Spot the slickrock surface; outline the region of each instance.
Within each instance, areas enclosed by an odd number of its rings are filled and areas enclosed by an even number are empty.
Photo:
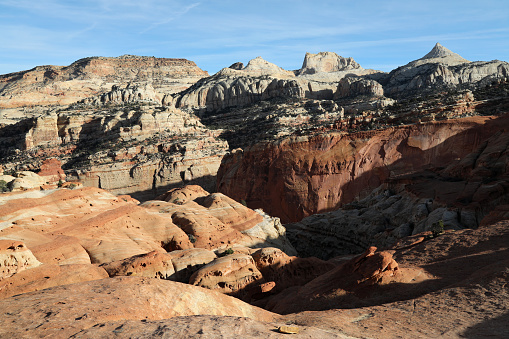
[[[278,292],[292,286],[300,286],[329,271],[336,267],[333,263],[324,261],[313,257],[307,258],[301,258],[294,256],[289,256],[280,250],[275,248],[264,248],[256,251],[252,255],[258,268],[266,281],[274,282],[276,288],[271,292]]]
[[[110,277],[119,276],[133,276],[157,278],[181,282],[188,283],[191,275],[201,267],[216,259],[214,252],[199,248],[193,248],[189,249],[173,251],[169,253],[162,253],[154,251],[144,254],[131,257],[120,261],[116,261],[101,265],[108,273]]]
[[[83,255],[79,246],[74,247],[77,252],[69,255],[69,242],[56,243],[57,237],[63,235],[79,239],[79,243],[86,251],[92,263],[105,263],[156,250],[162,252],[167,252],[163,249],[184,249],[193,247],[185,233],[171,222],[171,218],[163,214],[154,214],[132,202],[119,199],[106,191],[94,188],[84,188],[82,189],[63,189],[48,191],[28,191],[24,193],[10,193],[0,196],[0,238],[15,239],[24,242],[29,248],[44,245],[51,250],[53,256],[70,257]],[[49,255],[43,255],[48,261],[54,261]],[[40,252],[44,249],[39,247]]]
[[[0,321],[0,336],[7,337],[19,334],[26,336],[52,336],[69,337],[83,330],[105,322],[132,320],[160,320],[179,316],[198,315],[208,315],[246,317],[262,321],[274,321],[277,315],[245,303],[237,299],[212,291],[193,286],[165,280],[133,277],[123,277],[121,278],[110,278],[77,284],[55,287],[36,292],[19,295],[0,301],[0,309],[2,313]]]
[[[394,260],[391,252],[387,251],[375,252],[377,247],[370,247],[365,253],[320,276],[298,289],[292,289],[287,292],[275,297],[267,303],[266,308],[280,314],[284,314],[307,310],[324,310],[334,308],[347,308],[364,306],[369,303],[381,303],[392,298],[413,293],[419,295],[422,291],[416,291],[418,284],[434,277],[421,268],[407,268],[399,267],[398,263]]]
[[[284,338],[288,336],[278,332],[276,329],[283,325],[279,323],[264,323],[247,318],[234,317],[230,316],[213,316],[202,315],[198,316],[176,317],[169,320],[151,321],[137,321],[131,320],[102,323],[76,333],[75,337],[89,337],[94,338],[118,335],[134,337],[191,338],[205,337],[216,338],[232,338],[237,337],[253,339],[264,338]],[[308,339],[321,338],[325,339],[332,338],[338,338],[351,339],[354,337],[332,333],[328,331],[306,326],[299,326],[299,333],[290,337],[295,338],[304,338]]]
[[[201,70],[194,62],[183,59],[175,59],[148,57],[130,56],[125,55],[117,58],[93,57],[81,59],[68,66],[39,66],[30,70],[2,75],[0,77],[0,108],[7,108],[38,105],[66,105],[111,89],[115,85],[119,85],[130,82],[149,83],[161,93],[178,92],[188,87],[202,77],[207,76],[207,72]]]
[[[108,278],[107,272],[102,268],[89,264],[74,264],[66,265],[44,264],[29,270],[25,270],[5,279],[0,280],[0,299],[4,299],[12,296],[30,292],[37,291],[56,286],[65,285],[101,279]]]
[[[251,256],[242,254],[233,254],[217,259],[201,268],[191,276],[189,283],[193,285],[204,287],[237,297],[244,300],[249,300],[252,293],[249,289],[261,282],[262,275],[256,266],[255,262]]]
[[[193,185],[189,185],[182,188],[175,189],[160,197],[171,202],[159,201],[150,201],[141,205],[153,213],[171,215],[172,222],[177,225],[193,238],[194,246],[207,249],[225,249],[235,244],[253,248],[266,247],[276,247],[281,249],[289,255],[295,255],[296,251],[288,241],[285,235],[286,230],[281,224],[278,218],[274,218],[260,211],[254,211],[232,199],[220,193],[210,194],[199,187]]]

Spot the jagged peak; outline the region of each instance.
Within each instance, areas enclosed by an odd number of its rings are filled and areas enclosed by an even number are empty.
[[[463,58],[458,54],[453,52],[439,43],[440,42],[437,42],[431,51],[428,53],[423,57],[417,60],[424,60],[440,58],[450,58],[456,60],[464,60],[464,62],[468,62],[469,61]]]

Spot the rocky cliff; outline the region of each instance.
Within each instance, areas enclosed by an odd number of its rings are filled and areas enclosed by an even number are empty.
[[[213,191],[215,184],[215,176],[223,155],[228,149],[227,143],[217,137],[221,131],[210,131],[203,126],[196,116],[178,110],[178,109],[144,106],[119,106],[102,110],[88,109],[75,110],[71,109],[24,120],[19,123],[0,128],[0,143],[2,147],[2,162],[11,169],[37,170],[46,157],[55,157],[59,159],[67,173],[67,180],[82,182],[86,186],[104,188],[118,194],[134,194],[141,199],[152,198],[172,187],[186,183],[198,183]]]
[[[365,70],[351,58],[344,58],[328,51],[317,54],[307,53],[301,69],[294,72],[286,71],[277,66],[258,57],[250,61],[246,67],[241,67],[239,63],[232,67],[223,69],[213,76],[202,80],[183,92],[166,98],[166,102],[173,101],[176,107],[189,107],[201,112],[216,112],[231,107],[245,106],[273,98],[285,98],[332,99],[337,89],[337,82],[348,76],[358,76],[368,74],[381,73],[373,70]],[[361,94],[351,92],[350,95],[357,95]]]
[[[282,141],[257,145],[242,151],[236,151],[225,157],[218,175],[218,190],[237,199],[245,199],[250,206],[260,207],[272,214],[280,217],[286,222],[299,220],[306,216],[320,212],[336,209],[344,204],[365,196],[388,179],[428,168],[444,166],[455,162],[473,151],[499,128],[499,124],[488,118],[471,118],[418,125],[388,128],[383,130],[348,134],[336,133],[287,138]]]
[[[139,83],[150,83],[154,89],[161,93],[173,93],[178,92],[188,87],[202,77],[207,76],[207,72],[201,70],[194,62],[183,59],[175,59],[132,56],[126,55],[116,58],[94,57],[81,59],[68,66],[39,66],[30,70],[8,74],[0,76],[0,108],[8,108],[47,105],[66,105],[111,90],[112,86],[122,85],[130,82]]]

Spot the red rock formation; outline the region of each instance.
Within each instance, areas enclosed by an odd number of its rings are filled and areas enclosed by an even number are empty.
[[[61,180],[65,180],[66,175],[65,174],[61,167],[61,161],[55,158],[51,158],[43,161],[39,171],[38,175],[45,178],[50,183],[57,183]]]
[[[362,198],[388,179],[429,168],[445,166],[454,163],[477,148],[480,144],[503,126],[509,127],[509,118],[476,117],[391,128],[350,134],[328,133],[307,137],[291,137],[278,142],[256,145],[244,151],[236,151],[225,157],[218,173],[218,190],[237,200],[245,199],[251,208],[262,208],[270,214],[280,217],[283,222],[295,221],[312,214],[333,210],[358,198]]]

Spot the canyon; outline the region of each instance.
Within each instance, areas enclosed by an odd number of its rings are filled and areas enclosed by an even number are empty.
[[[68,66],[39,66],[31,70],[0,75],[0,311],[0,337],[109,337],[113,336],[218,337],[278,337],[290,334],[298,338],[378,338],[481,337],[508,337],[508,329],[509,157],[509,63],[502,61],[468,61],[438,43],[424,56],[390,72],[365,69],[353,59],[332,52],[306,53],[300,70],[286,70],[257,56],[245,65],[240,61],[210,76],[190,60],[132,56],[83,58]]]

